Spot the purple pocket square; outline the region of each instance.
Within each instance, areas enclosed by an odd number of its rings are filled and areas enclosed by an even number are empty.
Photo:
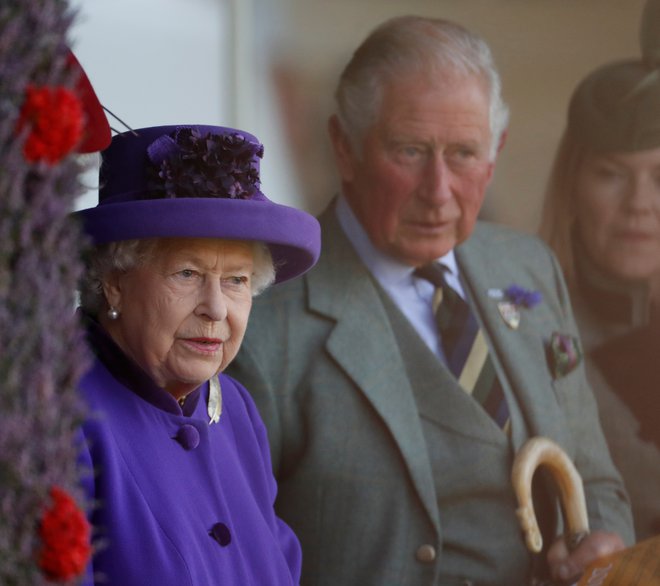
[[[582,359],[583,354],[577,337],[557,332],[553,332],[547,347],[549,364],[554,380],[565,376],[576,368]]]

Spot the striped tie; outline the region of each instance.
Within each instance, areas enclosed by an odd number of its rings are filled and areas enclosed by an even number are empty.
[[[443,267],[435,263],[431,263],[415,270],[414,275],[432,283],[436,288],[433,300],[433,308],[442,345],[449,369],[454,375],[465,392],[472,396],[508,435],[510,425],[508,405],[491,359],[484,335],[468,304],[453,288],[446,284]]]

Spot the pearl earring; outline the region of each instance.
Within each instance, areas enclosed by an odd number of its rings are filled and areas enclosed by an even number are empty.
[[[118,310],[111,306],[108,310],[107,313],[107,317],[111,320],[117,320],[120,314]]]

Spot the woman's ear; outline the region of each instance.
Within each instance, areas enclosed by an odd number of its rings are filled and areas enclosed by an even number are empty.
[[[106,300],[109,306],[121,311],[121,285],[118,271],[113,271],[102,280],[102,289]]]

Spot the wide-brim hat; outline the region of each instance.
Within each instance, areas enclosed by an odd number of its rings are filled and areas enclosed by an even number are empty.
[[[263,154],[263,147],[253,135],[233,128],[199,125],[180,125],[143,128],[113,136],[111,145],[103,152],[100,173],[99,203],[96,207],[76,212],[95,245],[125,240],[168,237],[181,237],[260,241],[269,247],[275,265],[277,283],[304,273],[317,262],[320,251],[320,226],[313,216],[299,209],[272,202],[260,191],[259,160]]]

